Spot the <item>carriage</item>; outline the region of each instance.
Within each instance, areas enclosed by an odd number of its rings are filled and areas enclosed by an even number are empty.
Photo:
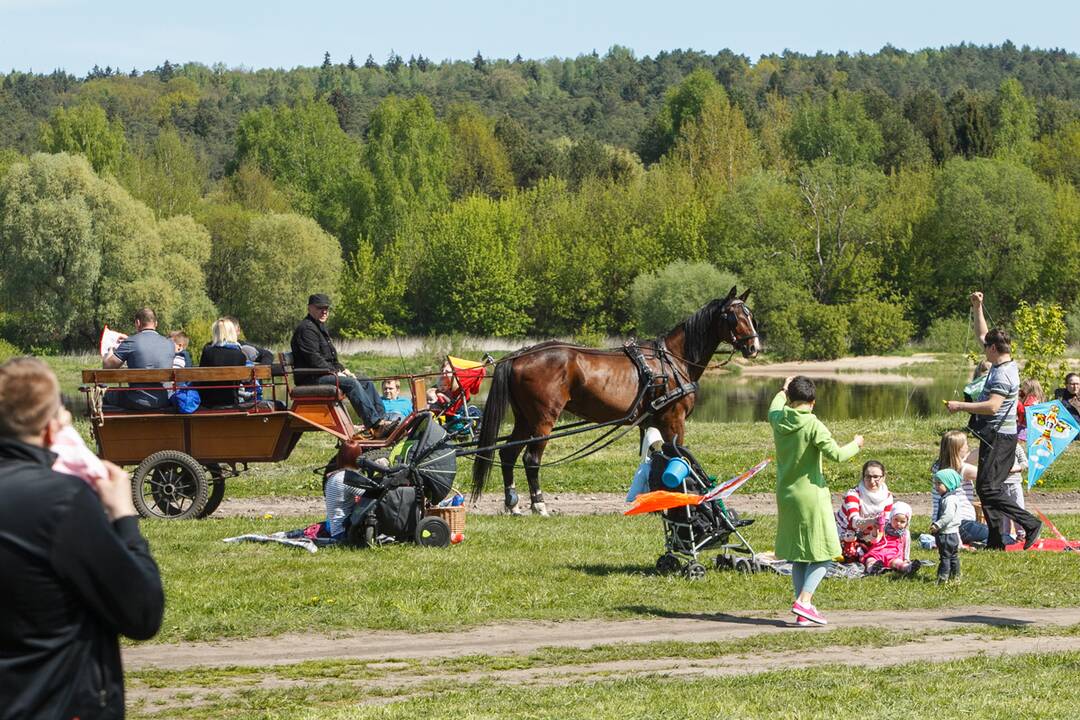
[[[371,438],[356,434],[340,388],[332,385],[294,385],[289,376],[306,371],[292,368],[291,353],[282,353],[279,364],[242,367],[155,369],[90,369],[82,371],[83,391],[99,457],[122,466],[134,466],[132,489],[135,505],[142,517],[168,519],[202,518],[214,513],[224,497],[226,480],[248,469],[249,463],[286,461],[305,432],[330,433],[352,457],[394,444],[407,434],[416,410],[385,438]],[[106,405],[105,390],[116,389],[121,392],[128,383],[163,383],[167,388],[193,382],[209,388],[257,388],[260,399],[225,407],[203,408],[184,415],[172,407],[139,412]],[[414,408],[423,407],[426,390],[423,377],[408,378]]]

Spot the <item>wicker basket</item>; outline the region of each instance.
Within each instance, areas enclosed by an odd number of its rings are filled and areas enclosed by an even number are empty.
[[[464,506],[455,506],[451,507],[434,507],[428,508],[425,512],[425,516],[433,516],[442,518],[448,525],[451,533],[464,533],[466,514]]]

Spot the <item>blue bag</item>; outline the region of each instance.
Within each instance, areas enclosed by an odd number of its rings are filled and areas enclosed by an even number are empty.
[[[181,414],[190,414],[197,411],[201,403],[201,397],[198,391],[187,383],[179,383],[176,390],[173,394],[170,399],[173,404]]]

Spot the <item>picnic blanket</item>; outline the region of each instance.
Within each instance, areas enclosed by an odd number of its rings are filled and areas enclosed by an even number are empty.
[[[320,547],[336,544],[330,537],[327,531],[325,522],[320,522],[305,527],[287,531],[281,531],[268,534],[251,533],[223,539],[224,542],[231,543],[251,542],[260,543],[275,543],[304,549],[311,553],[316,553]]]

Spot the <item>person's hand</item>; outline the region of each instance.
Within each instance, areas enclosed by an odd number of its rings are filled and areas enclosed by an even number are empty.
[[[929,530],[929,534],[934,535],[938,534],[939,530],[938,526],[935,524],[931,524]]]
[[[782,388],[783,391],[786,392],[790,383],[794,378],[794,376],[789,376],[785,378]]]
[[[65,407],[61,405],[57,414],[57,420],[59,423],[60,427],[66,427],[72,424],[72,415]]]
[[[130,478],[129,474],[121,468],[108,461],[102,461],[108,473],[107,477],[99,478],[95,488],[110,520],[114,521],[123,517],[138,515],[133,503]]]
[[[971,293],[969,297],[973,308],[978,308],[982,306],[984,299],[984,293],[980,291],[976,291]]]
[[[959,401],[951,400],[946,403],[947,410],[951,414],[955,413],[961,410],[962,403]]]
[[[861,434],[857,434],[854,438],[853,442],[861,449],[864,445],[864,438]]]

